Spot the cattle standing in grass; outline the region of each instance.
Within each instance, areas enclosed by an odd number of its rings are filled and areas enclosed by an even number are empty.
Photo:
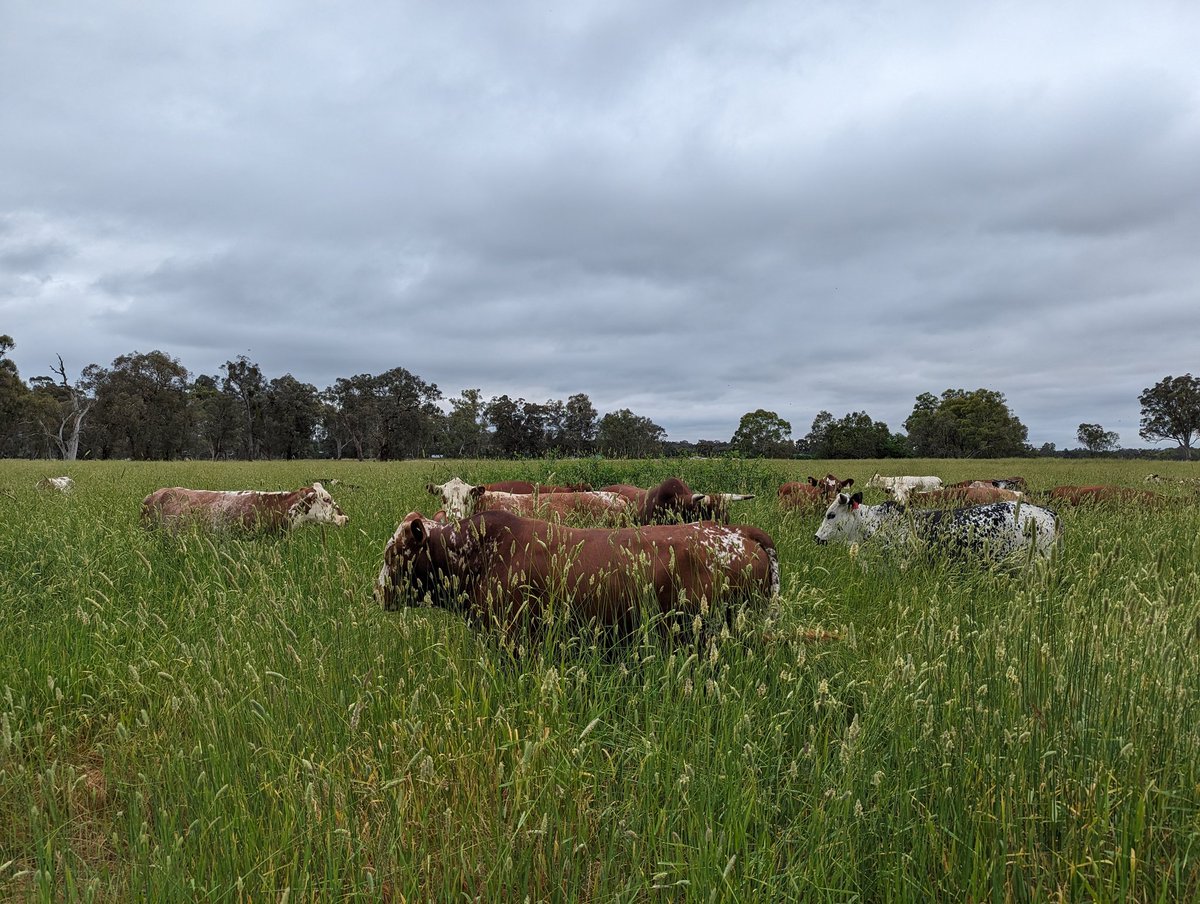
[[[148,525],[160,525],[174,528],[195,524],[203,527],[257,529],[272,531],[282,531],[308,523],[333,524],[340,527],[347,523],[348,518],[321,484],[318,482],[295,491],[268,492],[256,491],[214,491],[189,489],[177,487],[159,489],[145,498],[142,505],[142,520]]]
[[[756,497],[752,494],[715,493],[707,494],[694,492],[682,479],[671,477],[648,490],[629,485],[610,485],[603,490],[619,494],[628,500],[639,524],[683,523],[704,520],[728,522],[729,518],[728,506],[730,502],[751,500]]]
[[[1161,500],[1162,496],[1149,491],[1116,486],[1093,485],[1089,486],[1059,486],[1050,490],[1049,498],[1054,501],[1071,505],[1097,504],[1119,502],[1139,502],[1152,503]]]
[[[38,489],[52,489],[64,494],[68,494],[73,491],[75,484],[72,478],[68,476],[61,476],[57,477],[46,477],[38,481],[36,485]]]
[[[867,488],[880,488],[899,503],[905,503],[909,494],[913,492],[929,491],[941,489],[943,485],[941,479],[935,476],[908,476],[886,477],[877,473],[868,481]]]
[[[524,627],[536,634],[545,626],[546,607],[554,602],[567,607],[573,620],[627,632],[637,625],[643,601],[649,600],[660,613],[675,611],[691,616],[710,605],[774,598],[779,590],[779,571],[775,546],[768,534],[750,525],[723,526],[712,522],[619,529],[580,529],[520,517],[504,512],[483,512],[458,523],[440,524],[413,512],[404,519],[386,545],[374,595],[384,609],[426,604],[447,608],[511,633]]]
[[[506,511],[523,516],[557,519],[574,516],[603,520],[618,520],[624,516],[628,503],[621,495],[609,492],[564,492],[531,494],[491,491],[482,486],[473,486],[456,477],[440,485],[427,484],[427,491],[439,498],[448,517],[458,521],[481,511]]]
[[[990,484],[975,483],[964,487],[954,486],[940,490],[910,494],[908,500],[911,504],[925,506],[943,506],[949,504],[960,505],[964,504],[977,505],[1008,501],[1019,501],[1023,494],[1014,490],[1000,488]]]
[[[1026,549],[1047,558],[1054,548],[1059,534],[1058,518],[1054,511],[1026,503],[1002,502],[947,511],[936,510],[910,511],[892,501],[875,506],[863,506],[861,492],[852,496],[842,493],[831,503],[814,538],[823,544],[832,540],[847,543],[861,543],[876,537],[886,545],[902,545],[914,540],[929,548],[940,548],[952,552],[974,552],[1000,561]]]
[[[554,485],[538,484],[527,481],[516,480],[485,484],[485,490],[496,492],[504,492],[516,494],[540,494],[578,492],[589,492],[592,488],[590,484],[583,482],[564,485]]]
[[[829,501],[839,492],[855,483],[853,477],[841,481],[832,474],[828,474],[819,480],[809,475],[807,483],[797,482],[788,482],[779,487],[777,494],[780,507],[785,510],[802,509],[811,509],[827,506]]]

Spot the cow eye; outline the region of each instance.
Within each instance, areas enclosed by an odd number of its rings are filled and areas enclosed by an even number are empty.
[[[827,514],[827,519],[832,519],[836,517],[836,513],[832,512],[828,513]]]

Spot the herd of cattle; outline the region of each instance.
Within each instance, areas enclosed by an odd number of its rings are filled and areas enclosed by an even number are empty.
[[[385,610],[405,605],[437,605],[510,632],[519,626],[537,631],[551,618],[545,607],[565,600],[572,618],[623,631],[636,624],[644,608],[692,618],[714,606],[778,598],[781,568],[773,539],[753,524],[730,524],[730,506],[754,495],[694,492],[682,479],[671,477],[648,489],[619,483],[596,490],[585,484],[543,485],[518,480],[475,486],[458,478],[426,487],[442,506],[432,518],[409,512],[386,543],[374,593]],[[783,511],[824,512],[815,541],[919,546],[995,559],[1049,557],[1062,533],[1056,512],[1030,501],[1026,481],[1020,476],[971,480],[945,486],[938,477],[872,477],[866,484],[892,497],[879,505],[864,505],[862,492],[849,493],[855,481],[830,475],[782,485],[777,500]],[[349,519],[321,482],[291,492],[213,491],[175,487],[158,489],[143,500],[141,516],[145,526],[175,529],[188,525],[282,531],[307,523],[345,525]],[[1147,491],[1111,486],[1060,486],[1043,495],[1060,504],[1143,501],[1162,498]],[[74,482],[67,477],[39,480],[39,487],[70,493]]]

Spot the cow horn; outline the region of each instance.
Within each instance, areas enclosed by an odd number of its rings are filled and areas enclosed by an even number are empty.
[[[696,504],[702,503],[708,498],[707,494],[699,493],[693,493],[692,498],[692,502]]]
[[[747,501],[755,498],[755,494],[741,494],[726,493],[722,494],[717,494],[719,498],[728,501]]]

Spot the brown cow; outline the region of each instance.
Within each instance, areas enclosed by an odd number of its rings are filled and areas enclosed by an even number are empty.
[[[412,511],[387,542],[374,594],[385,610],[427,603],[463,613],[467,618],[503,628],[510,638],[523,627],[537,636],[546,625],[546,608],[555,602],[567,606],[573,620],[628,632],[637,624],[643,600],[651,599],[661,613],[699,614],[707,605],[775,598],[779,590],[779,569],[775,546],[769,535],[752,525],[725,526],[710,522],[617,529],[577,528],[519,517],[506,512],[483,512],[455,524],[440,524]]]
[[[784,510],[795,509],[825,509],[836,494],[845,488],[853,485],[855,481],[851,478],[840,480],[830,473],[823,478],[819,479],[808,476],[807,483],[789,482],[780,486],[777,493],[780,506]]]
[[[1085,486],[1060,486],[1049,490],[1049,499],[1071,505],[1098,504],[1116,502],[1137,502],[1152,503],[1164,498],[1150,491],[1107,485],[1089,485]]]
[[[965,487],[954,486],[940,490],[911,494],[908,500],[910,504],[924,506],[965,505],[980,505],[1010,501],[1019,501],[1023,495],[1016,491],[981,483],[974,483]]]
[[[622,484],[605,487],[602,491],[620,494],[630,503],[637,523],[645,525],[713,520],[725,523],[729,521],[728,503],[735,501],[745,501],[755,498],[753,494],[734,494],[728,493],[706,494],[693,492],[683,480],[672,477],[649,489]]]
[[[591,484],[585,482],[563,485],[555,485],[537,484],[527,481],[515,480],[485,484],[485,489],[489,491],[504,492],[518,494],[539,494],[577,492],[588,492],[592,490]]]
[[[193,524],[217,528],[228,527],[282,531],[307,523],[327,523],[343,527],[349,519],[319,482],[318,482],[295,491],[270,492],[250,491],[218,491],[198,490],[176,487],[159,489],[144,498],[142,505],[142,519],[145,524],[177,527]]]
[[[523,516],[557,519],[573,516],[595,519],[619,520],[624,516],[629,503],[619,494],[606,492],[562,492],[535,494],[514,493],[488,490],[483,486],[473,486],[456,477],[441,485],[427,484],[427,491],[439,498],[449,519],[460,520],[482,511],[506,511]]]

